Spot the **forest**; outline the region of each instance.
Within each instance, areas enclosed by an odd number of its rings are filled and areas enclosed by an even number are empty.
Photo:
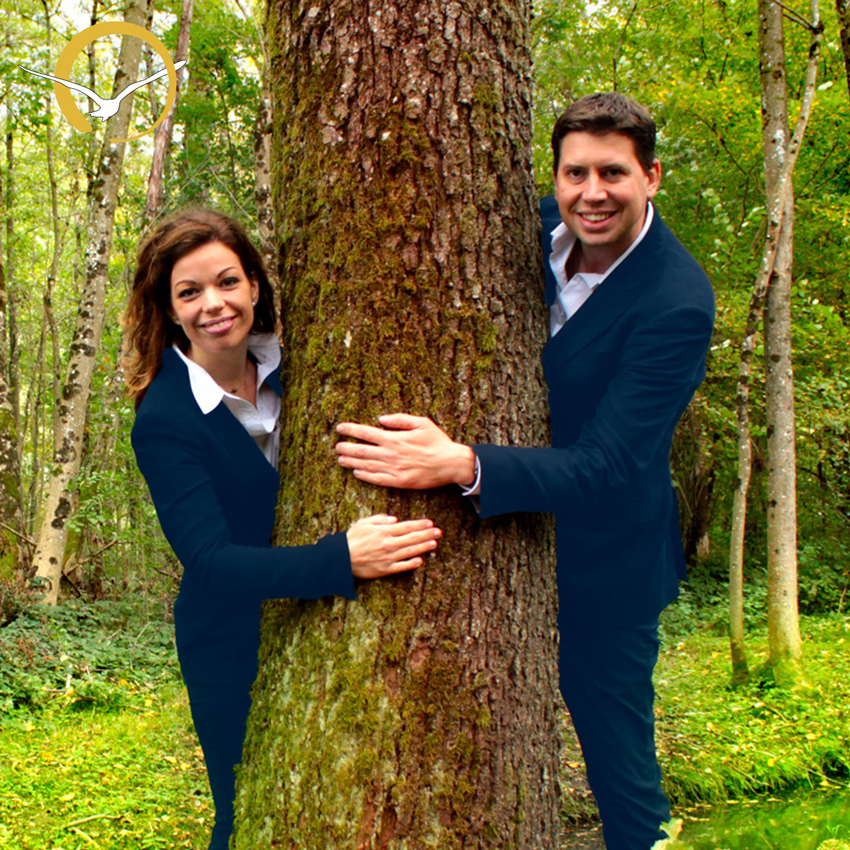
[[[404,211],[405,180],[420,180],[428,142],[412,105],[399,119],[388,104],[386,125],[400,140],[380,149],[387,184],[347,175],[333,135],[343,135],[351,115],[324,113],[321,73],[294,92],[314,66],[295,64],[287,16],[304,27],[316,56],[329,54],[361,17],[387,40],[392,8],[401,20],[410,4],[394,0],[379,15],[366,0],[254,3],[250,0],[127,0],[126,5],[92,0],[2,0],[4,49],[0,57],[0,207],[0,850],[206,847],[212,803],[174,648],[173,609],[182,569],[164,537],[130,443],[135,408],[125,392],[123,319],[140,241],[153,225],[185,207],[210,207],[241,220],[262,252],[280,300],[294,305],[281,324],[291,370],[315,371],[315,410],[372,416],[421,402],[415,413],[467,423],[444,398],[455,377],[433,377],[430,407],[417,395],[414,359],[355,403],[321,395],[329,383],[355,395],[361,373],[351,378],[319,346],[343,341],[359,268],[367,289],[434,261],[412,232],[438,225]],[[597,91],[620,91],[647,107],[657,123],[662,182],[654,204],[712,281],[717,308],[705,379],[677,428],[670,461],[690,579],[661,619],[662,650],[656,673],[657,747],[674,818],[657,850],[844,850],[850,846],[850,664],[850,314],[850,3],[846,0],[658,0],[533,0],[434,0],[409,14],[439,24],[461,59],[432,73],[469,75],[468,137],[491,149],[492,181],[478,157],[458,158],[510,244],[525,225],[492,185],[507,185],[510,156],[528,164],[538,198],[553,192],[550,128],[571,101]],[[299,508],[280,511],[280,542],[304,542],[317,526],[342,527],[371,497],[332,477],[328,440],[315,436],[281,492]],[[604,848],[569,716],[559,714],[557,817],[539,835],[558,834],[559,850]],[[63,52],[77,33],[108,21],[132,23],[155,35],[178,68],[127,97],[118,113],[82,132],[70,119],[99,105],[34,74],[58,75],[65,55],[70,78],[103,95],[164,67],[157,45],[112,28]],[[492,340],[518,332],[508,318],[486,323],[446,310],[458,340],[473,326],[470,373],[502,433],[516,433],[486,369],[503,368]],[[489,62],[502,72],[526,52],[531,95],[528,129],[511,108],[523,100],[523,75],[515,91],[475,74]],[[518,53],[483,56],[463,41],[465,15],[505,32]],[[285,606],[267,610],[267,624],[310,622],[330,646],[337,608],[316,616]],[[321,276],[315,252],[341,259],[311,313],[291,281]],[[418,326],[403,286],[386,290],[399,326],[380,332],[402,338]],[[400,629],[425,628],[390,610],[377,590],[364,629],[398,615]],[[479,558],[466,520],[457,522],[458,560]],[[502,848],[504,838],[463,840],[459,830],[443,847]],[[376,836],[350,847],[430,847],[413,836],[385,844]],[[362,190],[363,210],[344,227],[345,198]],[[419,509],[421,502],[368,502],[371,512]],[[551,847],[531,829],[511,847]],[[306,209],[327,236],[292,222]],[[383,705],[368,679],[363,711]],[[258,720],[247,746],[265,747]],[[501,557],[535,558],[506,544]],[[398,82],[408,100],[419,79]],[[363,342],[363,375],[375,368]],[[245,813],[254,775],[245,769]],[[396,247],[409,236],[416,258]],[[262,846],[238,835],[239,848]],[[511,258],[495,246],[494,264]],[[468,429],[481,428],[475,406]],[[529,769],[546,758],[530,752]]]

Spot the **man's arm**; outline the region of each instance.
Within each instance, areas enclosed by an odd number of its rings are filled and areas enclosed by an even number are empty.
[[[339,442],[335,447],[340,465],[352,469],[355,477],[368,483],[405,489],[428,489],[450,484],[468,487],[475,481],[475,455],[470,447],[455,442],[428,418],[399,413],[378,417],[382,428],[352,423],[342,423],[337,426],[338,433],[366,442],[361,443]]]
[[[674,427],[700,379],[713,320],[707,311],[683,306],[660,315],[634,333],[622,354],[622,369],[611,382],[593,417],[586,423],[576,443],[564,448],[527,448],[476,446],[481,462],[481,516],[488,516],[517,511],[590,510],[628,490],[630,481],[651,462]],[[367,441],[373,445],[337,443],[340,464],[353,470],[359,479],[378,485],[422,489],[454,483],[466,486],[473,483],[475,454],[470,447],[456,443],[428,419],[397,414],[380,418],[381,428],[345,423],[337,427],[342,434]]]

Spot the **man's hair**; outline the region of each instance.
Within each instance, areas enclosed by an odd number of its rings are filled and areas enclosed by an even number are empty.
[[[656,126],[648,111],[638,103],[616,92],[605,92],[585,96],[574,102],[558,119],[553,128],[552,143],[554,170],[559,171],[561,144],[564,137],[573,132],[584,132],[599,136],[616,133],[629,137],[633,143],[637,159],[645,172],[649,173],[655,161]]]

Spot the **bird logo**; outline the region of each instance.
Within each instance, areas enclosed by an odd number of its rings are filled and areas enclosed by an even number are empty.
[[[162,123],[175,101],[177,88],[177,71],[188,63],[184,60],[175,64],[164,45],[156,35],[135,24],[124,22],[100,22],[76,34],[67,44],[60,55],[53,74],[42,73],[23,66],[18,66],[27,73],[54,81],[54,91],[59,107],[66,118],[76,130],[83,133],[91,131],[92,127],[75,102],[71,92],[76,91],[84,94],[96,104],[97,108],[89,112],[88,116],[106,121],[117,113],[123,100],[140,88],[155,80],[168,77],[168,92],[163,110],[155,123],[145,130],[126,139],[111,139],[113,143],[124,142],[141,137],[153,131]],[[150,44],[163,61],[165,67],[143,80],[130,84],[113,98],[103,98],[91,89],[69,80],[75,59],[85,47],[93,41],[107,35],[127,35],[141,39]]]
[[[116,114],[119,109],[121,101],[141,87],[160,78],[168,76],[170,69],[164,69],[140,81],[131,84],[124,88],[117,96],[107,99],[101,97],[91,89],[85,86],[48,74],[37,72],[23,66],[19,66],[22,70],[39,77],[52,80],[74,90],[82,93],[98,104],[98,108],[85,114],[93,117],[97,117],[104,121]],[[175,71],[185,66],[187,62],[183,60],[174,64]]]

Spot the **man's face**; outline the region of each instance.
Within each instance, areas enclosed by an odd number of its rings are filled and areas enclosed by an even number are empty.
[[[571,132],[562,139],[560,161],[555,177],[555,195],[563,221],[574,235],[581,241],[584,255],[592,265],[609,266],[624,252],[639,234],[643,224],[647,201],[655,196],[659,185],[661,169],[657,159],[649,173],[645,172],[636,156],[633,141],[627,136],[614,132],[601,136],[580,132]]]

